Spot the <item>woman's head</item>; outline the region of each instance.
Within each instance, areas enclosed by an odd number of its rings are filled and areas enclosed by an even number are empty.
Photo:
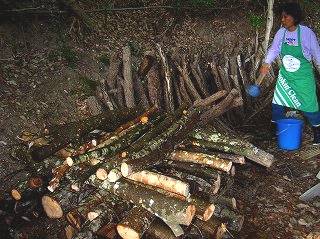
[[[297,3],[287,3],[283,5],[281,9],[282,14],[281,17],[281,21],[282,25],[286,28],[290,28],[290,27],[298,25],[301,22],[302,18],[302,11],[299,4]]]

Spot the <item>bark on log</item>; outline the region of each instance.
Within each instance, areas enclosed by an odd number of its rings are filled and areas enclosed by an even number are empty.
[[[189,197],[190,195],[189,185],[186,183],[180,180],[178,180],[174,178],[158,173],[145,170],[130,175],[127,177],[131,180],[162,189],[185,197]]]
[[[165,154],[172,150],[174,145],[178,142],[180,142],[185,138],[186,134],[196,126],[198,122],[199,115],[201,115],[201,108],[193,108],[191,107],[189,111],[186,111],[184,115],[165,131],[152,141],[149,143],[152,153],[148,150],[144,156],[138,159],[126,160],[121,166],[121,171],[124,176],[127,176],[135,172],[137,172],[156,165],[162,162]],[[163,151],[159,147],[163,144]],[[220,103],[223,104],[224,100]]]
[[[148,93],[151,104],[156,106],[161,107],[162,96],[160,92],[162,91],[160,83],[159,72],[158,65],[156,64],[154,65],[153,65],[149,72],[148,72],[146,77],[147,79],[147,83]]]
[[[138,72],[138,76],[142,78],[144,78],[153,66],[156,61],[155,56],[150,52],[146,52],[142,61],[139,67]]]
[[[52,155],[60,149],[64,147],[71,142],[76,142],[82,137],[93,130],[98,128],[103,129],[107,131],[112,131],[116,129],[120,125],[136,117],[141,113],[141,109],[133,109],[125,111],[117,111],[105,113],[79,122],[74,122],[66,124],[60,127],[59,131],[52,135],[52,141],[49,145],[45,145],[41,147],[35,148],[30,148],[30,154],[34,160],[39,161],[44,159],[51,155]]]
[[[134,183],[132,181],[122,178],[114,184],[106,181],[102,183],[96,182],[95,176],[90,178],[92,184],[99,187],[101,189],[105,189],[110,191],[116,195],[124,199],[133,203],[138,206],[139,205],[143,207],[149,211],[162,219],[167,223],[170,223],[186,225],[190,225],[195,213],[195,206],[179,200],[175,198],[167,196],[158,192]]]
[[[118,76],[116,76],[116,90],[114,90],[114,94],[116,94],[115,99],[116,97],[118,108],[122,108],[126,106],[125,101],[123,85],[124,83],[124,79],[122,77]]]
[[[190,238],[194,238],[195,239],[199,238],[199,234],[204,238],[210,238],[221,239],[226,237],[223,237],[227,235],[227,229],[225,225],[215,218],[212,218],[208,221],[203,221],[199,219],[196,218],[193,222],[191,229],[189,233]]]
[[[132,64],[130,48],[129,46],[125,46],[124,48],[123,46],[123,66],[124,86],[124,91],[126,106],[129,108],[133,108],[135,105],[134,92],[132,74]]]
[[[211,218],[214,213],[215,209],[215,205],[212,203],[194,195],[192,195],[190,199],[190,202],[194,204],[196,207],[196,217],[203,221],[207,221]]]
[[[185,83],[182,76],[179,76],[179,88],[182,98],[186,104],[188,106],[192,105],[192,101],[189,95],[188,94],[187,89],[186,91]]]
[[[238,214],[233,211],[233,210],[226,207],[224,207],[216,203],[215,205],[214,216],[215,217],[223,221],[226,221],[227,223],[227,227],[229,230],[238,232],[241,231],[243,224],[244,220],[244,216]]]
[[[160,45],[161,44],[156,44],[159,54],[161,59],[164,72],[165,76],[165,88],[164,86],[165,100],[166,108],[167,112],[173,112],[174,110],[173,98],[172,93],[172,82],[169,65],[168,66],[168,61]]]
[[[86,227],[86,230],[89,230],[95,233],[100,228],[105,224],[118,220],[124,212],[131,208],[131,205],[105,190],[100,190],[92,195],[82,202],[75,208],[68,212],[66,216],[67,221],[75,228],[79,230],[83,230],[83,227]]]
[[[194,61],[191,65],[191,69],[192,73],[196,80],[199,87],[201,93],[204,97],[208,97],[209,95],[208,91],[206,87],[206,84],[205,79],[200,68],[199,63],[199,56],[195,54]]]
[[[111,54],[110,59],[110,66],[109,66],[107,75],[106,82],[108,86],[109,90],[111,90],[111,91],[116,89],[116,82],[118,73],[120,68],[121,62],[118,54],[114,52],[114,53]]]
[[[214,58],[213,58],[211,63],[210,64],[211,72],[213,76],[215,83],[217,87],[217,91],[218,90],[220,91],[225,90],[223,85],[221,81],[221,77],[220,77],[218,69]]]
[[[179,150],[176,150],[170,154],[169,158],[174,161],[187,162],[200,164],[220,170],[225,172],[229,172],[232,166],[232,162],[225,160],[222,159],[215,156],[210,155],[202,153],[197,153]]]
[[[176,64],[177,68],[179,71],[185,84],[188,91],[189,91],[195,101],[196,100],[201,99],[201,97],[194,85],[189,76],[189,71],[188,73],[187,65],[185,57],[186,57],[184,54],[181,60],[181,66],[178,64]]]
[[[168,164],[162,164],[156,167],[156,171],[160,172],[171,177],[177,178],[188,183],[189,185],[189,189],[191,194],[194,194],[198,192],[204,192],[210,194],[216,194],[218,191],[220,187],[220,177],[219,175],[218,180],[208,179],[206,179],[199,177],[193,175],[182,171],[178,171],[172,168],[168,168]]]
[[[153,239],[174,239],[177,237],[173,234],[172,230],[161,220],[162,219],[156,218],[151,224],[148,230],[145,232],[146,238]]]
[[[208,123],[211,120],[219,115],[223,114],[224,113],[232,107],[230,107],[235,98],[238,96],[238,92],[234,89],[232,89],[225,99],[214,107],[213,107],[202,114],[200,118],[202,122],[202,125],[204,125]]]
[[[138,100],[138,105],[141,105],[144,109],[148,109],[150,106],[143,84],[141,81],[141,78],[137,77],[136,77],[134,81],[134,89],[137,94]]]
[[[219,150],[223,151],[228,153],[229,152],[245,156],[252,161],[267,167],[270,167],[274,161],[274,156],[258,148],[252,144],[244,140],[239,138],[231,137],[222,134],[218,132],[213,128],[208,128],[206,129],[196,129],[195,131],[191,132],[190,136],[195,139],[198,139],[198,141],[193,141],[192,144],[197,146]]]
[[[145,209],[141,207],[135,207],[129,211],[125,218],[120,221],[117,226],[117,230],[120,236],[125,239],[140,239],[143,235],[150,225],[154,220],[156,216]]]

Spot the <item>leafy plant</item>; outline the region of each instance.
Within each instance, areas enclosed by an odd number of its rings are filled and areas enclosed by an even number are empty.
[[[263,17],[260,15],[256,15],[258,14],[251,13],[249,16],[250,25],[254,28],[257,29],[261,28],[262,24],[263,26],[264,21]]]

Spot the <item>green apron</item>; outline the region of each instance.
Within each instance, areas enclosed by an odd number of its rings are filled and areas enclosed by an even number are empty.
[[[317,98],[316,93],[316,87],[314,74],[313,70],[312,63],[305,58],[302,51],[300,31],[300,26],[298,26],[298,46],[288,45],[285,41],[285,31],[282,42],[281,53],[282,65],[280,69],[274,94],[273,102],[272,103],[300,110],[306,112],[316,112],[319,110]]]

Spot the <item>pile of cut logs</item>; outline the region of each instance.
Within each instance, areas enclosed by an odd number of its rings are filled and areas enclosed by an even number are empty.
[[[124,47],[122,65],[116,54],[111,57],[106,78],[99,80],[97,99],[93,97],[88,102],[93,112],[93,116],[85,120],[48,128],[42,137],[26,137],[26,146],[14,151],[13,156],[25,161],[28,167],[17,184],[7,192],[1,195],[0,212],[4,219],[3,223],[13,228],[22,221],[31,221],[44,215],[53,219],[60,219],[64,226],[62,238],[163,238],[225,238],[242,229],[244,218],[237,209],[236,199],[224,194],[232,183],[237,165],[249,160],[269,168],[273,162],[273,156],[249,143],[232,131],[225,123],[220,116],[224,115],[238,117],[244,113],[244,104],[250,104],[248,99],[244,100],[245,74],[239,55],[233,58],[223,68],[212,61],[210,65],[211,76],[202,72],[197,56],[189,68],[185,57],[170,57],[170,65],[159,44],[157,47],[161,63],[157,63],[156,56],[147,53],[136,73],[132,71],[130,47]]]

